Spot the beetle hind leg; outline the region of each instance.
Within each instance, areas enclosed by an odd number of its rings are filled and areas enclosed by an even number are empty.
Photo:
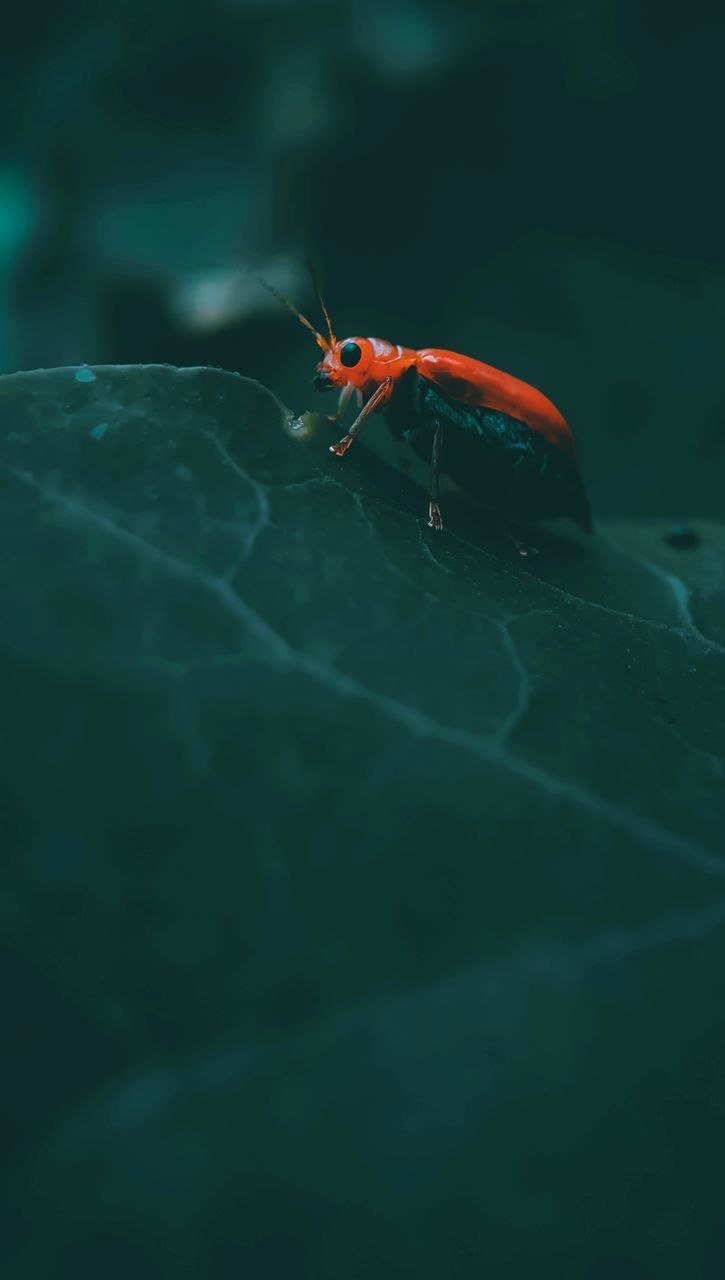
[[[497,527],[506,540],[511,549],[518,555],[524,558],[528,558],[540,555],[539,549],[527,541],[524,541],[515,534],[512,529],[502,518],[497,521]]]
[[[438,423],[434,434],[431,463],[429,491],[429,515],[428,526],[440,533],[443,529],[443,524],[438,503],[440,462],[443,436],[443,425]]]
[[[429,502],[429,513],[428,526],[438,532],[443,532],[443,524],[439,506],[436,500],[432,499]]]
[[[527,557],[539,555],[539,549],[525,542],[518,538],[511,532],[507,530],[509,540],[511,545],[518,555],[523,557]]]

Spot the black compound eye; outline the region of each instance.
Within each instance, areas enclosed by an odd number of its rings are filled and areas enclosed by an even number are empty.
[[[340,360],[342,365],[346,367],[353,367],[359,363],[362,353],[358,344],[351,341],[345,343],[340,350]]]

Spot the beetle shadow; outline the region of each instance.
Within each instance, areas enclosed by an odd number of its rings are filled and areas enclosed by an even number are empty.
[[[443,537],[446,531],[474,543],[480,542],[481,549],[534,572],[546,565],[572,566],[589,562],[596,535],[587,534],[565,519],[526,523],[519,521],[502,521],[493,509],[476,503],[465,495],[452,491],[441,500],[445,526]]]
[[[456,487],[446,484],[441,493],[440,502],[444,526],[443,531],[439,533],[427,527],[426,511],[428,499],[425,484],[361,440],[344,457],[345,484],[370,500],[381,499],[414,522],[430,541],[431,549],[445,550],[447,563],[451,569],[456,562],[456,544],[463,542],[508,566],[556,584],[560,574],[565,581],[592,568],[592,553],[597,543],[596,532],[590,536],[565,519],[526,524],[519,522],[504,524],[492,509],[480,504]],[[326,443],[338,438],[340,430],[327,421],[321,434]],[[517,540],[528,551],[523,555],[516,545]]]
[[[606,537],[606,527],[589,535],[563,519],[539,524],[518,525],[510,531],[530,547],[536,547],[537,554],[520,555],[512,544],[509,534],[497,524],[492,512],[449,494],[443,512],[445,527],[442,536],[426,528],[429,544],[449,572],[470,573],[470,550],[478,550],[490,565],[493,558],[500,569],[551,588],[560,598],[631,617],[643,612],[662,621],[671,620],[671,613],[662,594],[662,586],[635,557],[623,553]]]

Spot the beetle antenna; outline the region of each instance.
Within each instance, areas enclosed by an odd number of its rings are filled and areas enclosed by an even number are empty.
[[[298,319],[300,323],[310,331],[323,351],[327,351],[329,345],[327,341],[314,327],[309,321],[287,298],[260,276],[255,276],[255,279],[279,302],[284,306]]]
[[[319,305],[325,319],[328,331],[330,347],[334,346],[336,340],[333,332],[329,314],[322,293],[318,272],[314,262],[310,259],[306,259],[306,263],[308,268]]]

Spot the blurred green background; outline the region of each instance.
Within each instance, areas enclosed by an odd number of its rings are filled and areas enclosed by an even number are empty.
[[[83,363],[214,365],[258,378],[297,411],[313,405],[314,344],[250,276],[257,271],[311,312],[306,255],[320,263],[335,329],[466,351],[542,387],[574,425],[600,536],[587,545],[552,537],[536,565],[514,563],[452,498],[451,537],[428,542],[408,484],[357,447],[333,481],[323,439],[299,447],[280,431],[278,406],[247,383],[215,373],[85,371],[3,381],[2,573],[0,822],[5,1049],[3,1227],[12,1280],[193,1276],[427,1280],[546,1277],[598,1280],[722,1275],[722,896],[724,645],[722,507],[725,405],[721,374],[725,265],[720,64],[724,18],[703,7],[652,11],[617,0],[551,2],[206,0],[205,5],[69,3],[16,8],[0,42],[0,373]],[[689,553],[669,547],[662,536],[677,518],[695,522],[703,543]],[[385,426],[373,422],[365,441],[384,452]]]
[[[318,259],[338,332],[376,334],[414,346],[437,345],[469,352],[542,386],[575,426],[597,515],[717,515],[721,509],[725,400],[721,377],[724,254],[720,58],[722,19],[713,7],[637,7],[620,0],[538,4],[530,0],[375,0],[326,3],[214,0],[202,5],[70,3],[16,10],[0,51],[5,102],[0,190],[0,367],[4,371],[87,361],[212,363],[259,377],[297,409],[307,407],[314,350],[304,335],[243,274],[257,268],[308,308],[313,306],[302,263],[306,252]]]

